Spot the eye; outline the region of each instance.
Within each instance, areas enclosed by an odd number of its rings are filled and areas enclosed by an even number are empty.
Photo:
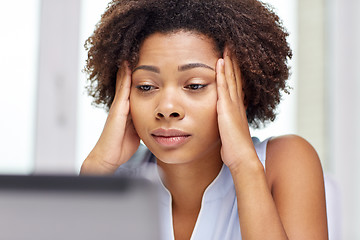
[[[187,89],[192,90],[199,90],[206,87],[208,85],[202,84],[190,84],[184,87]]]
[[[135,87],[137,88],[137,89],[143,92],[148,92],[155,89],[155,87],[151,85],[140,85]]]

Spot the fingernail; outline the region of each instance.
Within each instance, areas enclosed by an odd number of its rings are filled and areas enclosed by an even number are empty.
[[[224,66],[224,59],[219,59],[219,62],[220,66]]]

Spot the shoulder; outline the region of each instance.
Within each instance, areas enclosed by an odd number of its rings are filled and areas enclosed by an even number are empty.
[[[285,221],[284,224],[289,228],[294,228],[296,233],[300,236],[306,232],[310,239],[317,234],[324,236],[326,235],[326,218],[325,195],[324,182],[323,173],[320,160],[314,148],[304,139],[295,135],[288,135],[274,138],[268,141],[266,153],[266,175],[269,187],[281,218]],[[312,226],[317,224],[317,229]]]
[[[271,185],[275,184],[277,180],[296,177],[302,179],[314,174],[315,173],[322,178],[322,170],[321,163],[316,151],[310,143],[300,136],[294,135],[286,135],[269,139],[266,150],[266,169],[268,180]]]

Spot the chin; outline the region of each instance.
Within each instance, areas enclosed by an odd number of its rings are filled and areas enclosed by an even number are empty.
[[[172,164],[170,165],[177,164],[184,164],[192,162],[191,158],[188,156],[187,156],[180,151],[180,153],[174,153],[168,152],[166,153],[152,152],[158,161],[160,161],[165,164]]]

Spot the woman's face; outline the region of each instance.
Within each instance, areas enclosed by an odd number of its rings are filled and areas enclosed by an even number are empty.
[[[136,131],[151,152],[162,162],[179,164],[212,158],[220,156],[220,140],[217,121],[217,95],[215,73],[215,66],[220,54],[216,52],[212,40],[202,35],[182,31],[177,33],[167,34],[156,33],[149,36],[143,43],[140,49],[139,62],[133,70],[130,103],[131,114]]]

